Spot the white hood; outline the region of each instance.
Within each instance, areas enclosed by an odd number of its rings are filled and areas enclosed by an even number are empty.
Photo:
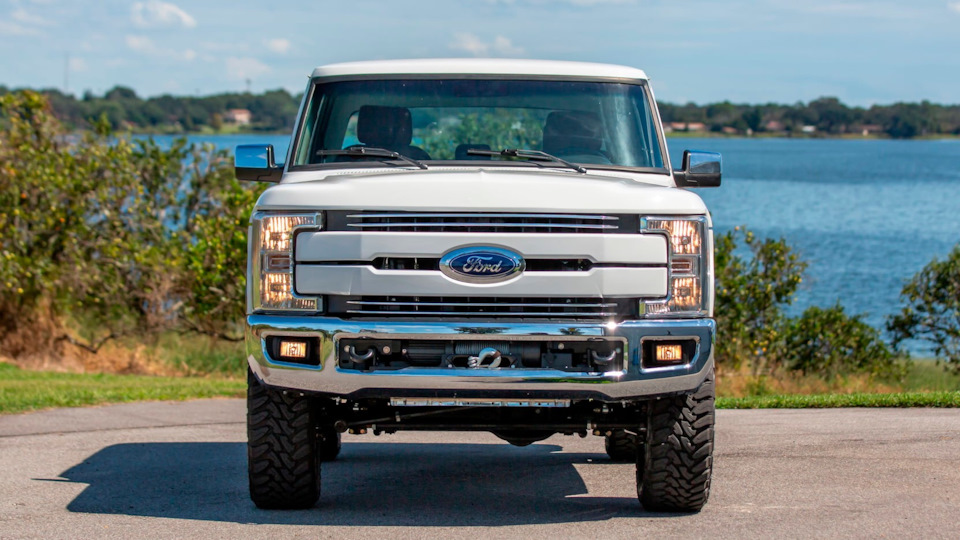
[[[374,172],[353,169],[345,174],[309,172],[287,173],[283,183],[272,187],[263,193],[256,206],[261,210],[332,209],[361,210],[541,212],[603,212],[607,213],[706,214],[706,207],[700,197],[689,191],[626,178],[550,170],[447,169],[443,170],[379,170]],[[663,175],[653,175],[652,181],[662,181]]]

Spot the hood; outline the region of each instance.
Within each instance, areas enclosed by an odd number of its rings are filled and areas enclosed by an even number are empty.
[[[261,210],[338,209],[351,210],[554,212],[656,213],[667,214],[706,214],[706,207],[700,197],[689,191],[673,187],[666,187],[626,178],[557,171],[528,171],[477,169],[447,170],[411,170],[376,172],[352,170],[346,174],[328,174],[313,182],[305,177],[311,172],[287,173],[284,183],[269,188],[261,196],[256,206]]]

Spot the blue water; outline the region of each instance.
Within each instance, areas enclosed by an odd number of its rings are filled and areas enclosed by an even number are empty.
[[[829,306],[839,302],[852,313],[865,313],[867,322],[881,329],[886,316],[899,310],[902,284],[934,257],[944,257],[960,240],[960,141],[908,141],[862,140],[678,138],[669,140],[671,160],[678,165],[683,149],[696,149],[722,152],[724,163],[723,185],[719,188],[697,190],[711,210],[718,233],[743,224],[760,236],[785,237],[810,265],[791,312],[796,313],[811,305]],[[237,144],[266,143],[275,145],[278,160],[287,152],[288,135],[229,135],[225,136],[194,136],[190,139],[231,148]]]

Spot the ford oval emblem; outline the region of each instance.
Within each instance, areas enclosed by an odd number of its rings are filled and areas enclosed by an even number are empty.
[[[525,267],[525,262],[522,256],[509,250],[501,248],[484,246],[472,246],[453,250],[445,254],[440,260],[440,269],[442,273],[451,278],[460,281],[470,283],[491,283],[505,281],[514,277],[523,271]]]

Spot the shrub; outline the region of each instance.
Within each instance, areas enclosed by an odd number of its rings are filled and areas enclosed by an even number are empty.
[[[189,330],[236,336],[244,303],[245,236],[247,215],[259,190],[242,185],[234,178],[228,152],[188,144],[183,138],[164,149],[151,140],[113,138],[105,121],[83,136],[67,133],[52,115],[44,98],[27,90],[0,96],[0,285],[0,353],[15,357],[48,350],[65,340],[94,352],[107,340],[126,335],[150,336],[166,330]]]
[[[947,361],[954,371],[960,373],[960,243],[953,248],[945,260],[934,259],[912,278],[902,289],[901,297],[906,303],[900,313],[888,319],[887,328],[891,335],[894,346],[898,347],[906,340],[915,339],[927,343],[938,358]]]
[[[716,313],[718,329],[715,358],[718,365],[737,369],[744,365],[750,366],[757,372],[775,368],[779,360],[778,353],[781,342],[780,332],[784,322],[783,308],[791,302],[800,283],[807,264],[800,259],[783,238],[758,240],[753,233],[740,226],[715,238]]]
[[[815,306],[806,309],[800,317],[789,320],[783,329],[782,364],[789,369],[800,371],[804,374],[816,374],[826,379],[853,373],[865,373],[878,376],[899,378],[906,374],[902,356],[893,351],[882,339],[878,330],[863,322],[862,315],[851,316],[845,313],[844,308],[839,305],[826,309]]]

